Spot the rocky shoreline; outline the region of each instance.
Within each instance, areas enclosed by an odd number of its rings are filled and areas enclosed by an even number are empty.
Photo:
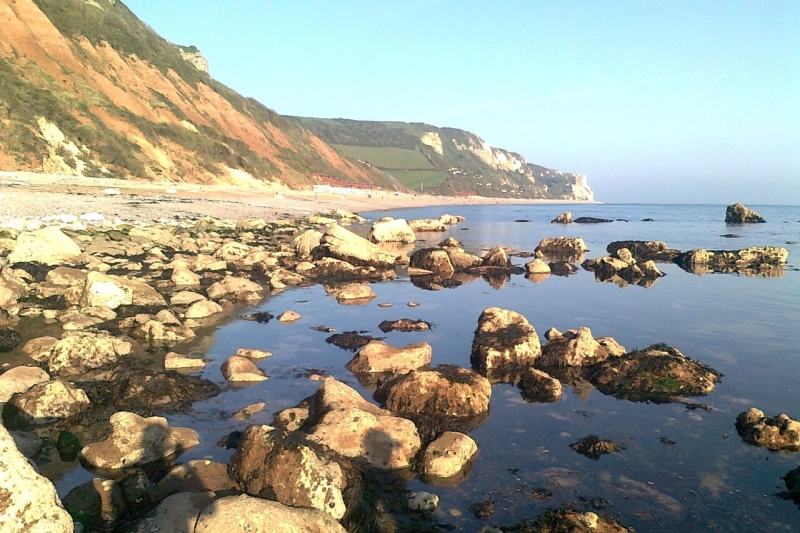
[[[180,354],[180,348],[243,304],[250,305],[285,288],[320,284],[342,304],[370,302],[375,296],[369,284],[395,279],[398,267],[408,269],[413,284],[431,290],[453,287],[483,277],[494,284],[524,273],[536,283],[579,260],[587,248],[580,238],[543,239],[524,270],[511,262],[508,251],[497,246],[481,257],[468,253],[452,238],[405,255],[396,245],[415,243],[418,231],[432,236],[464,220],[448,214],[438,219],[412,221],[383,219],[373,223],[368,240],[346,229],[347,224],[366,222],[353,212],[340,210],[285,220],[178,217],[165,224],[131,224],[98,217],[37,219],[0,229],[0,336],[2,351],[16,354],[17,365],[6,364],[0,375],[0,402],[4,402],[1,439],[13,458],[0,473],[0,502],[23,524],[44,531],[246,531],[242,516],[262,516],[260,531],[306,526],[311,531],[439,531],[431,512],[439,498],[429,493],[407,494],[403,471],[438,483],[457,484],[479,454],[478,446],[466,433],[487,418],[493,383],[517,385],[525,402],[556,402],[563,389],[561,379],[589,382],[604,394],[627,400],[663,403],[709,394],[722,375],[663,343],[630,352],[610,337],[595,337],[587,327],[545,333],[545,344],[523,314],[495,307],[486,309],[477,319],[469,368],[441,365],[431,368],[431,347],[423,342],[394,347],[376,338],[358,339],[357,352],[346,368],[374,385],[376,405],[339,380],[321,375],[319,391],[296,406],[278,413],[271,425],[250,425],[242,434],[230,434],[224,445],[237,449],[228,465],[204,460],[173,466],[179,455],[202,439],[192,428],[172,427],[162,415],[184,412],[194,403],[221,393],[218,384],[175,369],[203,368],[204,360]],[[638,284],[662,276],[652,259],[686,257],[669,251],[664,243],[610,243],[609,257],[583,262],[599,279]],[[53,452],[102,476],[71,491],[61,503],[48,481],[21,464]],[[611,518],[563,509],[501,531],[629,531]],[[786,262],[786,250],[765,248],[733,252],[689,252],[689,264],[770,270]],[[243,346],[221,366],[227,383],[268,380],[256,363],[272,354]],[[743,437],[760,446],[764,430],[744,425],[765,423],[795,447],[797,427],[787,416],[774,422],[753,410],[740,416]],[[595,459],[605,453],[624,453],[622,446],[590,434],[572,448]],[[60,334],[23,339],[17,331],[25,321],[41,321]],[[429,329],[430,323],[405,319],[380,325],[382,331]],[[38,487],[24,506],[15,496],[27,482]],[[276,319],[291,323],[301,316],[288,309]],[[264,406],[252,405],[242,411],[243,419]],[[265,313],[251,318],[266,321],[276,318]],[[153,369],[153,358],[164,361],[162,369]],[[786,486],[796,486],[790,473]]]

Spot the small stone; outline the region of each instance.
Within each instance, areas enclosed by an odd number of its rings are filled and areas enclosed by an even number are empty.
[[[266,381],[268,378],[250,359],[239,356],[232,356],[223,363],[221,370],[226,379],[232,382],[257,382]]]
[[[432,511],[436,509],[439,502],[439,497],[436,495],[425,491],[413,493],[411,494],[408,501],[408,505],[411,510],[428,511]]]
[[[206,366],[207,363],[202,359],[184,356],[175,352],[168,352],[165,357],[164,366],[165,370],[184,369],[188,368],[201,369]]]
[[[242,421],[247,420],[253,415],[263,410],[266,404],[263,402],[252,404],[245,407],[233,415],[234,419]]]

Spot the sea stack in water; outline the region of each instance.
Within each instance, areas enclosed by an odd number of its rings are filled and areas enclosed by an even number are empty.
[[[740,224],[745,223],[764,223],[766,222],[759,214],[740,203],[736,203],[727,207],[725,222],[728,223]]]

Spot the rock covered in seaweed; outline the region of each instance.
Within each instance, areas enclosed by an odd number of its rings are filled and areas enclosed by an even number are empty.
[[[593,366],[589,370],[589,379],[601,392],[620,398],[636,401],[670,402],[685,396],[702,396],[710,393],[722,375],[711,367],[689,359],[676,349],[663,344],[656,344],[644,349],[610,358],[606,361]]]
[[[534,520],[525,520],[513,526],[500,528],[503,533],[630,533],[634,533],[633,529],[628,528],[610,517],[600,516],[592,512],[582,512],[572,509],[567,508],[556,510],[550,509],[544,512],[542,516]]]

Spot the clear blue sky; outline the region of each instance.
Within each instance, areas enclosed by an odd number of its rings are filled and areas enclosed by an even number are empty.
[[[373,0],[355,1],[172,0],[128,0],[126,5],[164,37],[181,44],[195,44],[208,59],[213,77],[283,114],[375,120],[413,121],[465,129],[478,134],[491,144],[521,153],[529,162],[588,175],[599,200],[610,202],[749,203],[800,204],[800,1],[568,1]]]

